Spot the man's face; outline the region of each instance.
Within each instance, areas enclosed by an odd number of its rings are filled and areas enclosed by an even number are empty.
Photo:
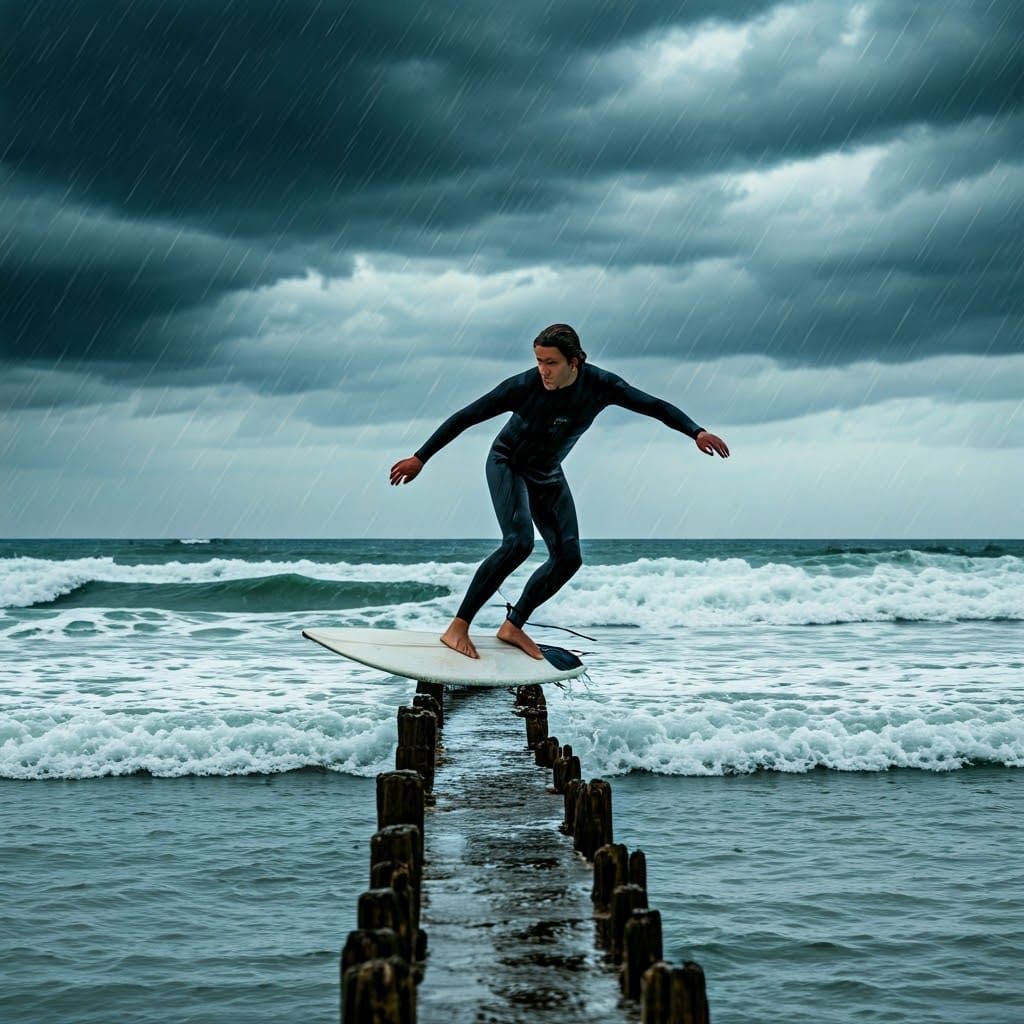
[[[553,390],[564,387],[573,381],[577,360],[568,361],[557,347],[535,346],[534,349],[538,368],[545,388],[549,390]]]

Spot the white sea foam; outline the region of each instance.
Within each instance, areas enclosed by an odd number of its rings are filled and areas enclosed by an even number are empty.
[[[583,625],[631,625],[644,627],[769,624],[788,625],[897,620],[1024,619],[1024,561],[1010,556],[991,560],[948,558],[916,564],[876,564],[859,569],[843,566],[832,572],[776,563],[754,566],[741,559],[715,559],[699,562],[674,559],[641,559],[621,568],[625,571],[596,567],[574,578],[572,594],[562,591],[545,609],[545,616],[560,613]]]
[[[890,707],[851,707],[822,712],[812,703],[789,701],[786,706],[753,700],[730,703],[715,701],[667,709],[632,709],[628,715],[607,706],[588,706],[566,718],[555,712],[551,717],[552,728],[571,738],[573,747],[592,775],[615,775],[638,769],[673,775],[717,775],[765,770],[802,773],[818,767],[849,771],[875,771],[898,767],[948,771],[974,763],[993,763],[1024,768],[1024,720],[1009,708],[958,704],[950,706],[913,706],[906,710]]]
[[[739,559],[639,559],[627,564],[588,565],[536,617],[593,632],[600,644],[537,632],[545,641],[584,647],[593,684],[549,694],[552,731],[577,747],[591,776],[643,769],[674,774],[717,774],[758,770],[805,771],[818,766],[846,770],[877,770],[899,766],[944,770],[982,761],[1024,767],[1024,661],[1019,638],[1024,612],[1024,558],[891,552],[799,564],[758,564]],[[355,624],[437,629],[445,622],[476,568],[476,563],[373,564],[225,559],[121,566],[108,558],[68,559],[0,559],[0,644],[0,777],[72,778],[146,771],[161,775],[275,772],[313,765],[368,776],[392,763],[395,706],[407,698],[409,685],[327,653],[300,638],[303,626]],[[191,612],[166,608],[33,607],[92,580],[114,583],[198,583],[286,573],[327,580],[440,584],[452,593],[427,601],[324,612]],[[534,557],[503,590],[513,600],[535,564]],[[501,609],[487,607],[476,623],[481,631],[502,616]],[[792,628],[813,623],[846,623],[819,629]],[[893,626],[896,620],[922,620],[924,626]]]
[[[332,711],[278,713],[205,711],[194,707],[187,710],[141,713],[107,712],[93,708],[55,713],[36,712],[7,716],[0,727],[0,776],[13,779],[82,778],[148,772],[157,776],[208,775],[235,775],[282,772],[312,765],[359,775],[371,775],[392,765],[394,724],[391,715],[341,713]]]
[[[1007,708],[964,703],[907,709],[850,707],[822,711],[809,701],[766,702],[761,700],[709,701],[672,708],[577,702],[568,713],[556,700],[550,703],[551,730],[572,743],[591,776],[620,774],[639,769],[673,775],[718,775],[758,771],[804,772],[818,767],[849,771],[877,771],[898,767],[945,771],[983,762],[1024,768],[1024,720]],[[16,779],[80,778],[148,772],[158,776],[272,773],[314,766],[368,777],[391,766],[395,728],[391,709],[273,711],[253,707],[243,711],[210,710],[194,703],[180,710],[124,711],[91,706],[25,711],[6,716],[0,729],[0,777]]]
[[[866,559],[859,565],[845,560],[827,567],[772,563],[755,566],[742,559],[641,559],[622,565],[588,565],[544,609],[543,620],[578,626],[623,625],[658,629],[683,626],[769,624],[787,625],[887,621],[1024,620],[1024,559],[1008,555],[991,559],[908,552],[902,560]],[[267,576],[289,573],[329,581],[390,582],[405,581],[444,586],[457,595],[466,588],[476,563],[359,564],[296,560],[284,562],[225,559],[121,566],[109,558],[88,558],[59,561],[21,557],[0,560],[0,607],[27,607],[51,601],[91,581],[138,583],[196,583]],[[537,560],[533,560],[502,589],[513,600]],[[448,598],[422,603],[431,619],[451,608]],[[422,614],[414,607],[388,610],[406,622],[415,622]]]

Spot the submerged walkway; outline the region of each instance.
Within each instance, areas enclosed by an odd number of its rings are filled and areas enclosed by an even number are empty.
[[[535,766],[533,754],[526,747],[523,721],[512,713],[513,697],[505,690],[478,689],[445,694],[444,753],[439,756],[435,785],[436,805],[426,812],[422,924],[430,939],[426,973],[418,992],[419,1024],[529,1024],[618,1021],[639,1017],[638,1009],[620,998],[617,975],[595,947],[591,899],[592,868],[573,852],[572,841],[559,832],[564,800],[546,791],[551,772]]]

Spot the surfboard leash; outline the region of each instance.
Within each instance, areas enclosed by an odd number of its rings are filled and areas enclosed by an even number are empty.
[[[524,625],[534,626],[540,628],[550,628],[565,631],[571,634],[593,642],[598,642],[596,638],[581,633],[568,627],[563,627],[558,625],[544,624],[524,620]],[[505,601],[506,616],[513,610],[513,606],[510,602]],[[500,590],[498,592],[500,596],[504,597]],[[494,604],[495,608],[501,605]]]

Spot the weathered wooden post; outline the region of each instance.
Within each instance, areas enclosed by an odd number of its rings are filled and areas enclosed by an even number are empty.
[[[641,985],[641,1024],[673,1024],[671,1017],[671,981],[672,969],[669,964],[662,961],[654,964],[643,974]]]
[[[672,1010],[682,1024],[709,1024],[709,1013],[704,972],[698,963],[686,960],[681,967],[673,970],[671,979],[672,1001]]]
[[[409,869],[404,865],[386,861],[373,865],[371,869],[371,892],[390,889],[394,891],[398,904],[398,908],[401,919],[408,923],[404,935],[401,928],[394,928],[406,945],[397,952],[411,961],[423,959],[417,952],[419,944],[420,893],[413,884]]]
[[[576,790],[572,834],[574,838],[574,848],[588,860],[592,860],[597,849],[612,842],[613,838],[611,804],[611,787],[605,780],[596,779],[586,783]]]
[[[536,683],[515,688],[516,692],[514,706],[517,713],[521,713],[525,709],[546,709],[546,699],[542,687]]]
[[[425,797],[424,778],[414,770],[397,770],[377,774],[377,803],[378,829],[382,830],[392,825],[411,825],[416,827],[419,835],[418,848],[419,863],[422,863]]]
[[[398,734],[398,744],[402,746],[422,746],[432,748],[436,746],[437,736],[437,721],[434,712],[426,709],[413,706],[403,706],[398,708],[397,714]]]
[[[610,944],[610,905],[612,893],[616,887],[629,883],[627,847],[623,844],[606,844],[594,852],[594,876],[591,897],[594,904],[594,915],[596,926],[595,940],[598,948],[608,948]]]
[[[637,849],[630,853],[628,871],[628,881],[632,884],[638,885],[643,889],[645,896],[645,905],[648,905],[647,900],[647,874],[646,857],[642,850]]]
[[[441,705],[435,697],[425,693],[418,693],[413,696],[412,706],[424,710],[431,711],[435,716],[437,723],[437,730],[438,734],[437,739],[439,744],[442,724],[442,710]]]
[[[558,755],[558,741],[557,737],[548,736],[534,748],[535,758],[535,764],[540,767],[552,768]]]
[[[431,792],[433,788],[437,734],[437,721],[433,712],[415,707],[404,706],[399,708],[397,713],[398,729],[398,746],[396,750],[396,769],[401,770],[409,769],[417,771],[423,776],[426,792]]]
[[[422,883],[422,861],[421,856],[422,838],[417,827],[413,825],[401,824],[386,827],[375,833],[370,839],[370,851],[371,874],[376,864],[387,863],[405,866],[410,874],[412,884],[418,890]]]
[[[641,985],[641,1024],[709,1024],[710,1019],[703,971],[696,962],[686,961],[682,968],[672,968],[669,964],[662,962],[655,963],[644,973]]]
[[[522,713],[526,726],[527,746],[534,751],[544,740],[548,734],[548,720],[546,708],[538,708],[532,707],[524,709]]]
[[[416,992],[410,965],[398,957],[370,959],[349,968],[344,974],[342,987],[341,1016],[342,1024],[416,1024]]]
[[[594,851],[602,846],[613,843],[612,789],[610,783],[600,779],[593,779],[590,784],[591,816],[593,824],[594,844],[587,858],[592,859]]]
[[[359,929],[350,931],[341,955],[340,980],[343,984],[345,972],[351,967],[369,960],[399,955],[399,939],[397,934],[392,928],[381,928],[377,929]]]
[[[609,952],[613,963],[621,964],[623,956],[624,938],[626,922],[634,910],[644,908],[644,894],[639,886],[629,884],[617,887],[613,890],[611,903],[610,936]]]
[[[572,827],[569,834],[573,836],[574,849],[588,859],[592,859],[593,853],[596,848],[594,826],[592,815],[591,788],[591,783],[581,781],[575,789]]]
[[[627,884],[633,879],[629,878],[627,848],[625,844],[604,844],[594,852],[594,878],[591,896],[596,909],[605,910],[609,909],[612,893],[616,887]]]
[[[564,819],[559,828],[565,834],[570,836],[574,834],[576,819],[576,810],[580,792],[585,784],[578,778],[569,780],[564,791]]]
[[[423,857],[423,827],[425,796],[424,780],[417,771],[397,771],[378,774],[377,783],[378,831],[371,839],[370,890],[394,890],[403,916],[408,922],[406,942],[402,952],[410,960],[422,961],[425,957],[426,933],[419,929]],[[395,931],[402,937],[402,929],[394,924]]]
[[[439,730],[443,728],[444,714],[444,684],[418,681],[417,686],[416,693],[428,695],[436,700],[438,707],[438,717],[437,722]]]
[[[564,793],[569,780],[581,778],[581,767],[579,758],[573,755],[571,745],[567,744],[561,748],[562,752],[555,760],[552,769],[552,787],[554,792],[559,794]]]
[[[408,876],[403,867],[394,871],[399,886],[365,890],[358,899],[358,929],[392,929],[399,939],[399,954],[407,961],[412,962],[414,950],[411,901],[409,897]]]
[[[623,962],[620,980],[622,989],[627,998],[634,1000],[640,999],[642,975],[655,963],[662,959],[662,923],[659,911],[650,909],[638,909],[633,911],[625,925]]]

